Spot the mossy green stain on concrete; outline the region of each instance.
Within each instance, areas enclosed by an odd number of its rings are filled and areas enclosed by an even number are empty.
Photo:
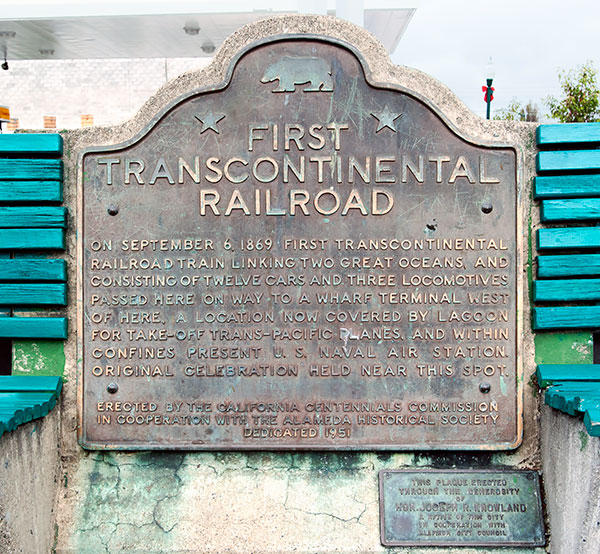
[[[82,554],[119,551],[138,551],[153,544],[160,545],[161,550],[169,551],[169,534],[179,522],[174,514],[182,486],[182,480],[178,474],[186,455],[179,453],[141,453],[127,454],[97,453],[91,455],[82,465],[82,470],[86,472],[86,489],[77,513],[74,532],[71,538],[74,551]]]
[[[584,451],[585,450],[587,446],[589,441],[589,437],[588,433],[584,431],[579,431],[579,436],[581,443],[580,451]]]
[[[592,336],[590,332],[565,332],[561,333],[539,333],[535,335],[535,356],[536,364],[572,364],[576,363],[587,364],[593,363],[592,340]]]
[[[298,543],[303,542],[302,552],[321,551],[318,534],[323,532],[333,544],[350,534],[369,535],[373,541],[365,540],[363,550],[342,547],[335,551],[383,553],[390,550],[378,545],[377,474],[382,469],[409,467],[413,454],[391,453],[381,456],[374,453],[288,453],[262,452],[243,453],[201,452],[182,453],[160,452],[114,453],[108,452],[85,455],[72,481],[77,491],[71,528],[60,530],[64,540],[57,551],[82,554],[122,552],[140,553],[147,552],[180,554],[187,552],[299,552]],[[493,453],[453,453],[446,458],[440,453],[431,455],[427,462],[441,462],[442,467],[471,466],[475,461],[487,466],[497,458]],[[505,554],[544,553],[543,549],[460,548],[461,554],[492,553]],[[254,543],[254,548],[245,547],[245,540]]]
[[[529,378],[528,385],[529,386],[531,390],[531,394],[532,394],[534,398],[537,398],[539,393],[539,385],[537,381],[537,378],[536,373],[532,373]]]
[[[56,376],[64,376],[65,360],[64,345],[63,341],[53,340],[35,340],[23,340],[13,341],[13,354],[12,375],[18,375],[25,374],[43,376],[43,375]]]
[[[54,535],[53,544],[51,548],[51,554],[56,554],[57,550],[56,550],[58,542],[59,527],[55,522],[54,527]]]

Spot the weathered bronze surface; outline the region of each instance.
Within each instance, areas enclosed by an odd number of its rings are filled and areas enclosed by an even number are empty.
[[[382,470],[380,474],[380,524],[382,545],[390,546],[544,546],[545,538],[539,476],[533,471],[490,470],[486,471],[436,470]]]
[[[142,136],[124,145],[87,150],[82,160],[81,294],[82,444],[90,448],[283,449],[499,449],[515,447],[520,439],[518,295],[519,261],[515,150],[474,144],[457,135],[425,101],[391,86],[367,84],[358,55],[338,43],[315,39],[270,41],[247,51],[236,62],[227,83],[187,96],[158,117]]]

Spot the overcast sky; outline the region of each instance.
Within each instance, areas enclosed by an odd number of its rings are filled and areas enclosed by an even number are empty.
[[[430,74],[444,83],[460,97],[471,110],[482,116],[486,115],[481,87],[484,83],[485,66],[492,55],[496,71],[493,85],[496,90],[491,108],[505,107],[513,96],[525,103],[533,99],[546,114],[542,101],[548,94],[560,95],[557,68],[573,68],[591,59],[600,68],[600,0],[498,0],[494,1],[458,0],[424,0],[412,3],[417,10],[392,58],[395,63],[411,66]],[[365,0],[365,5],[376,4]]]
[[[484,73],[490,55],[496,68],[494,109],[506,107],[513,97],[526,104],[530,99],[539,105],[542,114],[548,112],[541,101],[550,94],[560,94],[557,72],[559,68],[573,68],[591,59],[600,68],[600,0],[363,0],[365,8],[418,8],[392,58],[395,63],[411,66],[430,74],[441,81],[457,94],[470,109],[482,117],[486,114],[481,87],[485,82]],[[306,9],[311,6],[335,8],[336,0],[222,0],[218,3],[201,0],[61,0],[0,0],[3,17],[54,15],[67,15],[91,13],[166,13],[192,11],[242,11],[268,9],[275,11]]]

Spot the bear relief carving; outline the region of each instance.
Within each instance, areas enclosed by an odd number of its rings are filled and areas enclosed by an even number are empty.
[[[324,59],[313,57],[296,57],[284,56],[276,62],[267,67],[261,81],[263,83],[268,83],[277,80],[279,85],[271,92],[277,93],[280,92],[295,92],[297,85],[303,85],[309,83],[308,87],[304,88],[304,92],[333,92],[333,83],[331,66]]]

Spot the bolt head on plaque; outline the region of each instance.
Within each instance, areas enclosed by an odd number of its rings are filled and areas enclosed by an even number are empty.
[[[489,393],[491,389],[491,387],[490,383],[484,382],[479,385],[479,387],[480,391],[485,394]]]

